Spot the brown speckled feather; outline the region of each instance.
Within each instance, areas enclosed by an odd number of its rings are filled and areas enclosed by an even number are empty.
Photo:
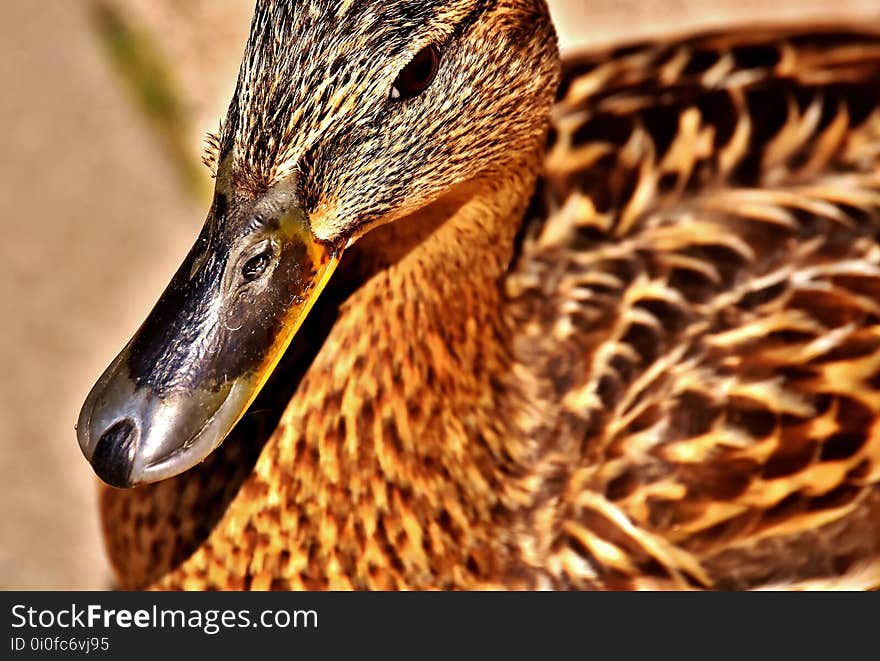
[[[263,401],[289,404],[277,422],[269,416],[265,435],[243,425],[207,463],[175,479],[132,491],[104,490],[102,506],[111,557],[124,587],[195,588],[814,588],[880,587],[880,129],[880,33],[816,29],[721,33],[673,42],[643,44],[575,59],[565,65],[541,182],[524,222],[477,230],[494,209],[520,219],[532,184],[528,173],[480,194],[442,200],[423,212],[419,229],[392,224],[365,236],[340,269],[342,274],[302,333],[322,340],[310,356],[291,355],[288,392],[269,390]],[[261,422],[259,404],[246,422]]]
[[[542,197],[548,218],[535,224],[508,282],[523,365],[540,385],[543,408],[537,427],[555,476],[520,526],[530,565],[544,569],[550,585],[572,587],[695,587],[740,588],[828,580],[873,564],[867,583],[880,586],[880,417],[880,169],[876,155],[880,146],[880,40],[876,34],[815,30],[710,35],[676,43],[638,46],[571,62],[557,108]]]

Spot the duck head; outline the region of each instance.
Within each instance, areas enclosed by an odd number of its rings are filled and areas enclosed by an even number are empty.
[[[79,445],[98,475],[109,485],[127,487],[172,477],[201,462],[222,442],[259,392],[348,247],[377,225],[407,221],[420,211],[478,178],[489,180],[507,175],[541,147],[555,90],[558,62],[554,32],[543,0],[258,0],[234,97],[219,133],[212,141],[216,184],[213,204],[199,237],[148,318],[96,383],[84,403],[77,426]]]

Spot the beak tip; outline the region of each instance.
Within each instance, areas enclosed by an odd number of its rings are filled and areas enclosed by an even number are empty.
[[[103,481],[111,486],[119,488],[128,488],[134,485],[132,478],[136,448],[139,434],[135,423],[129,418],[124,418],[111,425],[101,436],[97,442],[91,456],[91,463],[95,472]]]

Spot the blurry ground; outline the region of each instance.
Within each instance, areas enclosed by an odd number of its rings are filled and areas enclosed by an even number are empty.
[[[0,4],[0,257],[4,274],[0,282],[0,462],[0,588],[103,588],[110,585],[95,513],[93,477],[76,444],[73,425],[87,390],[146,314],[188,248],[206,212],[204,174],[189,169],[202,133],[215,127],[232,88],[237,59],[241,52],[253,0],[101,0],[110,12],[151,39],[147,52],[161,61],[156,69],[131,56],[114,23],[96,21],[93,0],[3,0]],[[878,0],[653,0],[556,0],[552,5],[564,46],[611,41],[754,20],[806,19],[812,17],[869,17],[880,23]],[[167,75],[169,89],[153,89],[152,83]]]

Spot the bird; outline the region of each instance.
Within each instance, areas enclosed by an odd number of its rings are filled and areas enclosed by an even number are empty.
[[[105,483],[99,498],[106,545],[120,588],[177,590],[512,589],[633,590],[878,589],[880,579],[880,26],[829,24],[747,26],[627,43],[561,57],[545,0],[258,0],[230,109],[205,155],[216,179],[213,203],[198,239],[150,315],[87,397],[76,429],[82,452]]]

